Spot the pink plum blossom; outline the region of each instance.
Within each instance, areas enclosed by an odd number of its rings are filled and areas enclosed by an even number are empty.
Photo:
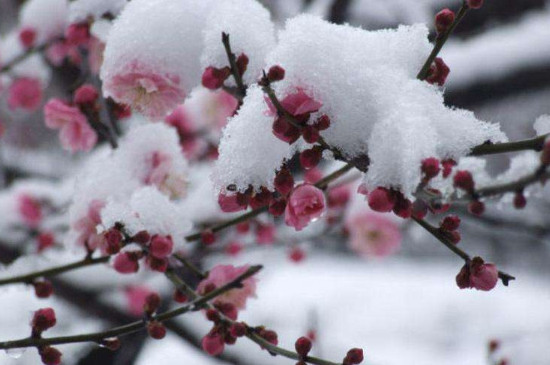
[[[384,257],[395,253],[401,246],[402,235],[397,225],[391,219],[386,216],[372,212],[366,211],[362,211],[352,214],[346,221],[346,226],[350,235],[349,245],[351,249],[360,255],[366,257]]]
[[[118,102],[129,105],[151,119],[162,119],[173,110],[184,100],[186,94],[181,85],[179,76],[170,74],[160,74],[149,68],[137,62],[133,62],[128,65],[123,72],[105,80],[104,89],[106,95],[111,96]]]
[[[305,227],[312,221],[319,218],[325,210],[325,197],[323,191],[312,185],[308,184],[302,184],[295,188],[291,193],[285,211],[285,222],[288,226],[292,226],[298,231],[302,230]]]
[[[230,265],[217,265],[209,273],[207,278],[200,282],[197,289],[200,294],[205,294],[209,288],[218,288],[232,281],[244,273],[249,269],[248,265],[237,267]],[[256,278],[251,277],[242,282],[243,286],[242,288],[230,290],[216,297],[213,304],[220,305],[233,305],[236,309],[240,310],[245,308],[247,299],[250,297],[255,297],[256,287]]]
[[[159,190],[167,194],[172,198],[181,197],[185,194],[187,186],[187,182],[183,175],[173,171],[172,157],[169,155],[159,151],[155,151],[150,156],[147,161],[149,168],[143,182],[148,185],[153,185],[158,186]]]
[[[71,106],[59,99],[52,99],[44,106],[45,122],[46,126],[52,129],[60,129],[60,133],[59,137],[63,148],[74,152],[79,150],[88,151],[94,147],[97,142],[98,135],[90,126],[84,114],[76,107]]]
[[[63,41],[55,42],[55,43],[48,47],[45,54],[49,62],[58,67],[62,66],[63,62],[67,59],[71,63],[75,65],[80,65],[82,58],[81,54],[78,48]]]
[[[105,205],[103,201],[95,200],[90,203],[90,205],[85,216],[76,221],[73,225],[73,229],[78,233],[77,244],[85,247],[89,250],[94,250],[98,248],[102,248],[105,239],[103,234],[98,234],[96,228],[101,222],[100,212]]]
[[[144,286],[131,286],[126,288],[124,292],[126,301],[126,307],[129,313],[135,316],[139,316],[143,314],[144,310],[144,305],[148,296],[154,292],[148,288]]]
[[[26,194],[21,194],[18,198],[19,213],[25,224],[32,228],[37,227],[42,220],[43,216],[42,209],[40,202],[35,198],[30,195]]]
[[[281,104],[286,111],[292,115],[296,117],[304,116],[317,111],[322,107],[322,103],[317,101],[308,95],[306,93],[302,88],[298,88],[295,92],[288,95],[281,100]],[[266,101],[269,109],[268,115],[273,116],[277,116],[277,111],[270,99],[266,97]]]
[[[34,111],[39,107],[42,101],[43,92],[42,91],[42,86],[39,80],[33,78],[23,77],[15,80],[10,86],[8,92],[8,97],[7,101],[9,108],[13,110],[18,109],[24,109],[28,111]]]
[[[484,291],[488,291],[494,288],[498,281],[498,270],[494,264],[486,263],[479,257],[474,257],[471,261],[463,266],[456,278],[457,285],[462,289],[467,288],[473,288]]]

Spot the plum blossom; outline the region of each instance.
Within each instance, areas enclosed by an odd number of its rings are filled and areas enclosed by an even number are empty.
[[[178,174],[177,171],[173,171],[172,158],[170,155],[158,151],[154,151],[148,160],[150,168],[147,175],[146,175],[144,183],[148,185],[154,185],[158,187],[160,191],[166,194],[172,198],[181,197],[184,195],[187,187],[187,182],[183,174]]]
[[[346,221],[346,228],[348,229],[350,236],[349,244],[350,248],[361,256],[366,257],[384,257],[392,254],[399,250],[401,244],[402,236],[398,226],[388,216],[367,211],[358,211],[350,216]]]
[[[499,275],[498,270],[494,264],[486,263],[479,257],[474,257],[471,261],[463,266],[456,278],[457,285],[462,289],[467,288],[473,288],[484,291],[488,291],[494,288],[497,284]]]
[[[75,222],[73,226],[74,230],[78,233],[77,245],[83,246],[90,250],[94,250],[103,246],[104,240],[104,235],[98,233],[96,228],[101,222],[101,218],[100,213],[106,203],[98,200],[93,200],[90,204],[86,215]]]
[[[44,107],[45,120],[46,126],[52,129],[60,129],[60,133],[59,137],[63,148],[74,152],[79,150],[88,151],[94,147],[97,142],[98,137],[96,132],[90,126],[86,118],[77,107],[71,106],[59,99],[52,99]]]
[[[42,86],[40,81],[33,78],[23,77],[15,80],[10,86],[8,92],[8,98],[7,100],[9,108],[13,110],[18,109],[24,109],[28,111],[34,111],[40,106],[43,94],[42,91]]]
[[[39,201],[35,198],[27,194],[21,194],[18,198],[18,205],[19,213],[25,224],[31,227],[37,227],[42,220],[43,216],[41,205]]]
[[[219,265],[210,270],[207,278],[200,282],[197,289],[200,294],[204,294],[210,289],[221,287],[235,279],[244,273],[249,269],[248,265],[237,267],[230,265]],[[242,282],[243,286],[242,288],[230,290],[216,297],[213,304],[220,305],[233,305],[236,309],[240,310],[245,308],[247,299],[250,297],[255,297],[257,278],[250,277]]]
[[[308,184],[302,184],[297,187],[291,192],[285,212],[285,222],[288,226],[292,226],[298,231],[302,230],[305,227],[312,221],[320,217],[325,210],[325,197],[323,191],[312,185]]]
[[[157,73],[148,67],[136,61],[129,64],[124,71],[106,80],[104,86],[104,90],[105,96],[110,96],[117,102],[129,105],[150,119],[157,120],[163,118],[178,106],[178,104],[184,100],[186,93],[181,84],[179,76],[171,74],[161,74]]]
[[[144,309],[144,305],[148,296],[154,292],[148,288],[144,286],[131,286],[126,288],[124,292],[126,301],[126,307],[129,313],[135,316],[139,316],[143,314]]]

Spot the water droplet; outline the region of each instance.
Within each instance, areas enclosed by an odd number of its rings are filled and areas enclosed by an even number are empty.
[[[26,350],[26,348],[12,348],[14,349],[9,349],[5,350],[6,354],[10,357],[16,359],[20,358],[24,353]]]

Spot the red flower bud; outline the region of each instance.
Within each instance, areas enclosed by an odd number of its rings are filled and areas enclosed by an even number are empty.
[[[438,56],[430,67],[426,81],[431,84],[436,84],[442,86],[444,85],[448,76],[450,72],[449,68],[443,60],[443,59]]]
[[[317,142],[320,138],[319,130],[314,126],[308,125],[304,127],[302,131],[302,135],[304,139],[307,143],[313,144]]]
[[[288,169],[282,168],[277,174],[274,180],[274,185],[276,190],[282,195],[286,195],[292,191],[294,184],[294,179],[292,175]]]
[[[306,337],[300,337],[295,343],[295,347],[296,351],[300,357],[305,358],[311,350],[312,346],[312,343],[310,339]]]
[[[363,361],[364,357],[363,354],[363,350],[358,348],[354,348],[350,350],[349,350],[343,362],[344,365],[354,365],[359,364]]]
[[[26,48],[30,48],[34,45],[36,38],[36,32],[34,28],[28,27],[24,27],[26,28],[21,29],[19,33],[19,39],[22,45]]]
[[[316,126],[318,130],[322,131],[327,129],[329,128],[331,123],[330,119],[327,115],[323,115],[317,119],[314,125]]]
[[[435,24],[438,35],[439,34],[445,33],[453,23],[455,20],[455,13],[449,9],[447,8],[446,8],[437,13],[435,19]]]
[[[472,175],[469,171],[461,170],[456,172],[454,176],[454,186],[458,188],[462,189],[468,192],[472,192],[474,190],[475,184]]]
[[[216,356],[222,353],[224,349],[225,344],[224,343],[224,339],[216,332],[212,332],[203,337],[201,342],[201,346],[203,350],[212,356]]]
[[[201,239],[203,244],[208,245],[215,243],[216,239],[216,238],[212,230],[206,230],[201,233]]]
[[[56,318],[55,311],[51,308],[44,308],[36,311],[33,316],[32,323],[31,321],[32,330],[34,334],[39,334],[56,325]]]
[[[395,202],[395,198],[388,189],[384,188],[377,188],[368,194],[368,203],[370,208],[375,211],[380,212],[390,212],[394,208]]]
[[[445,217],[441,223],[440,226],[441,229],[447,231],[454,231],[458,229],[461,221],[459,217],[455,215],[450,215],[446,217]]]
[[[270,82],[274,82],[283,80],[285,76],[285,69],[278,65],[275,65],[270,68],[268,72],[267,77]]]
[[[527,203],[525,196],[522,191],[519,191],[515,193],[514,200],[513,199],[514,207],[517,209],[524,209]]]
[[[474,9],[478,9],[482,7],[483,3],[483,0],[467,0],[467,4],[470,8]]]
[[[246,71],[249,63],[249,59],[247,55],[243,53],[237,58],[236,63],[236,65],[239,73],[242,77]]]
[[[59,365],[61,362],[62,353],[60,351],[53,347],[49,346],[46,346],[39,349],[39,354],[44,365]]]
[[[300,248],[298,247],[294,247],[290,250],[289,255],[290,260],[296,263],[300,262],[304,260],[306,255],[304,251]]]
[[[453,160],[451,159],[446,159],[448,160],[444,160],[441,162],[443,169],[443,177],[446,178],[450,175],[454,166],[456,166],[457,163]]]
[[[236,338],[244,336],[246,334],[247,328],[245,324],[237,322],[236,322],[232,324],[229,330],[229,331],[231,335],[232,336]]]
[[[304,169],[308,170],[313,168],[317,166],[321,160],[322,156],[322,150],[319,148],[313,147],[315,148],[308,149],[301,152],[300,157],[300,162]]]
[[[46,280],[40,280],[42,281],[37,281],[33,283],[35,294],[38,298],[46,298],[50,297],[53,293],[54,289],[52,284],[50,281]]]
[[[212,90],[216,90],[222,87],[225,80],[229,77],[231,72],[229,67],[225,67],[221,69],[216,68],[212,67],[207,67],[203,73],[202,78],[202,85],[208,89]]]
[[[473,201],[468,205],[468,209],[470,213],[474,215],[479,216],[483,214],[485,210],[485,206],[483,202],[477,201]]]
[[[438,159],[432,157],[432,158],[423,159],[421,169],[426,179],[431,179],[437,176],[439,173],[441,169],[440,167],[440,163]]]
[[[145,302],[143,308],[144,312],[149,315],[150,315],[156,312],[160,306],[161,302],[161,299],[158,293],[151,293],[145,298]]]
[[[161,259],[165,258],[171,254],[173,249],[173,242],[170,236],[155,235],[152,239],[150,244],[149,249],[150,254],[156,258]]]
[[[178,303],[183,303],[187,302],[188,298],[187,297],[184,293],[179,290],[176,289],[174,292],[173,296],[173,300],[177,302]]]
[[[281,215],[284,214],[287,202],[284,198],[277,198],[279,199],[275,199],[270,203],[269,208],[269,213],[276,217]]]
[[[146,231],[140,231],[131,238],[132,241],[139,244],[145,245],[149,242],[151,238],[148,232]]]
[[[156,321],[152,321],[148,323],[147,328],[148,333],[151,338],[156,339],[160,339],[164,338],[166,334],[166,330],[165,326],[161,323]]]
[[[122,274],[129,274],[137,272],[139,269],[139,264],[137,258],[129,252],[124,252],[117,255],[114,260],[113,266],[116,271]]]

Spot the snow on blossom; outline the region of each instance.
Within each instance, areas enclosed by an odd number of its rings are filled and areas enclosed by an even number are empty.
[[[130,2],[115,21],[107,39],[103,65],[100,74],[104,84],[104,95],[113,97],[116,101],[128,104],[152,119],[160,119],[173,110],[200,81],[201,71],[199,59],[203,46],[202,35],[211,0],[136,0]]]
[[[261,72],[264,67],[265,57],[275,44],[275,33],[274,26],[270,19],[269,11],[255,0],[225,0],[219,1],[212,5],[212,10],[207,20],[207,26],[204,32],[205,47],[201,59],[202,70],[209,66],[221,68],[228,65],[227,56],[224,46],[221,41],[222,32],[229,34],[232,51],[238,56],[242,53],[248,55],[249,61],[247,70],[243,77],[244,82],[248,84],[254,83],[261,76]],[[235,85],[234,80],[230,77],[228,85]]]
[[[179,203],[173,199],[182,197],[186,193],[187,179],[187,163],[180,148],[175,130],[165,125],[158,123],[133,127],[120,142],[119,148],[115,150],[100,150],[91,157],[77,178],[73,203],[69,211],[73,227],[66,241],[69,245],[78,241],[79,233],[74,227],[75,223],[87,216],[90,205],[95,201],[103,202],[105,206],[100,212],[101,219],[94,226],[97,231],[111,228],[118,221],[124,223],[131,235],[146,228],[152,234],[173,235],[175,243],[182,243],[184,235],[190,230],[190,226]]]
[[[200,294],[206,294],[207,290],[210,287],[218,288],[230,282],[247,271],[249,267],[248,265],[236,267],[229,265],[217,265],[209,271],[208,277],[199,283],[197,290]],[[251,297],[255,297],[257,280],[254,276],[246,279],[242,282],[243,286],[242,288],[230,290],[218,296],[214,300],[214,304],[232,304],[237,310],[245,309],[246,305],[247,299]]]
[[[114,16],[118,15],[127,3],[127,0],[77,0],[71,2],[69,6],[69,18],[71,22],[78,22],[87,20],[89,16],[97,19],[102,17],[103,15],[108,14]]]
[[[349,232],[349,247],[359,255],[365,257],[382,257],[390,255],[396,252],[400,248],[402,239],[400,230],[397,224],[388,215],[362,210],[350,215],[346,219],[346,227]]]
[[[466,154],[474,146],[489,140],[496,142],[507,140],[498,126],[477,120],[471,112],[445,107],[442,92],[438,87],[416,80],[416,75],[431,50],[427,29],[424,25],[402,26],[393,30],[367,31],[347,25],[335,25],[309,15],[302,15],[288,21],[284,30],[279,33],[279,43],[268,56],[266,65],[281,65],[286,71],[285,79],[273,85],[280,100],[300,89],[322,105],[318,113],[330,116],[331,126],[321,133],[327,143],[339,149],[350,158],[368,154],[372,163],[364,180],[370,189],[380,186],[399,188],[409,196],[421,180],[420,163],[426,157],[457,158]],[[234,183],[241,189],[249,184],[270,186],[275,169],[296,150],[297,146],[288,147],[270,140],[271,120],[262,115],[266,108],[260,101],[261,91],[251,88],[238,116],[230,120],[220,147],[220,166],[215,179],[218,186]],[[256,163],[249,162],[251,155],[262,156]],[[246,146],[246,153],[240,149],[235,146]]]
[[[62,36],[65,28],[68,24],[68,18],[69,12],[67,0],[30,0],[25,2],[20,11],[20,22],[22,27],[30,27],[36,30],[37,34],[36,44],[41,44],[58,36]]]

